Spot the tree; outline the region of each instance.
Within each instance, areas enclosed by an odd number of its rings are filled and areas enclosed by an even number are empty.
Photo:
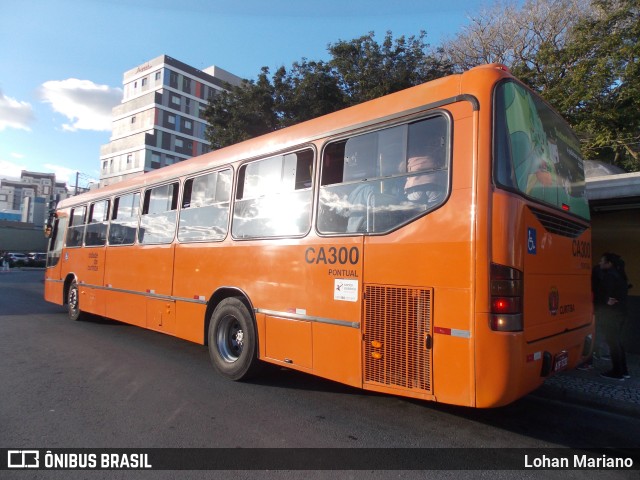
[[[470,24],[463,27],[454,37],[443,42],[440,52],[443,58],[451,63],[457,72],[461,72],[482,64],[493,63],[502,63],[512,69],[518,69],[523,72],[530,71],[543,72],[544,66],[536,62],[536,55],[541,47],[559,49],[563,47],[569,33],[575,24],[588,13],[589,0],[527,0],[520,8],[514,0],[496,2],[491,7],[482,9],[479,13],[469,17]]]
[[[446,61],[427,55],[426,33],[422,32],[417,36],[393,38],[391,32],[387,32],[382,45],[378,44],[372,33],[350,41],[340,41],[328,47],[331,58],[328,62],[303,60],[294,63],[290,69],[279,68],[270,81],[268,68],[264,67],[256,82],[248,81],[212,98],[205,112],[205,117],[209,123],[206,134],[214,149],[297,123],[443,76],[452,72],[451,68]]]
[[[323,62],[308,61],[304,59],[300,62],[295,62],[289,72],[283,67],[279,68],[273,78],[275,96],[274,105],[278,119],[278,127],[284,127],[324,115],[348,106],[348,101],[329,65]]]
[[[351,105],[356,104],[423,83],[430,80],[452,73],[449,63],[427,54],[426,32],[422,31],[418,36],[412,36],[407,39],[403,36],[393,40],[392,33],[387,31],[382,46],[375,41],[373,32],[351,41],[341,41],[329,46],[329,51],[332,56],[330,63],[341,86]]]
[[[570,123],[581,139],[585,158],[604,160],[631,171],[640,170],[638,155],[640,136],[640,85],[639,58],[640,54],[638,0],[527,0],[520,9],[513,3],[499,3],[471,18],[471,24],[463,29],[454,39],[444,42],[440,50],[443,59],[452,63],[456,71],[462,71],[480,64],[495,62],[503,63],[518,77],[548,100]]]
[[[640,5],[638,0],[593,0],[592,15],[584,19],[576,26],[570,43],[555,56],[550,54],[550,58],[559,58],[559,63],[571,64],[562,81],[548,90],[548,96],[567,117],[582,137],[584,152],[588,158],[601,159],[630,171],[640,171]]]
[[[226,85],[227,90],[221,92],[210,98],[204,116],[208,122],[205,134],[211,145],[212,149],[217,149],[273,131],[277,125],[277,120],[274,110],[274,90],[268,78],[269,69],[264,66],[256,81],[244,81],[241,86]]]

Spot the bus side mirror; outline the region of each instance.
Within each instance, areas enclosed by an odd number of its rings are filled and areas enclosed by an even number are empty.
[[[44,229],[44,237],[46,238],[50,238],[52,232],[52,228],[51,225],[46,225]]]

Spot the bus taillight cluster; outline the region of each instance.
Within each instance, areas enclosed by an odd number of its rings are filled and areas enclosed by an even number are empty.
[[[491,264],[490,279],[491,301],[491,309],[490,322],[492,330],[507,332],[523,331],[523,306],[522,301],[524,289],[523,284],[522,272],[513,268],[496,264]]]

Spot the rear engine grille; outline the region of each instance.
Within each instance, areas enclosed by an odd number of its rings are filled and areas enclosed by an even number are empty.
[[[431,393],[432,350],[427,344],[428,335],[431,335],[432,311],[432,290],[390,286],[366,285],[365,290],[364,349],[364,383],[372,383]]]
[[[560,218],[552,214],[536,209],[530,208],[531,211],[537,218],[548,232],[571,238],[577,238],[585,231],[587,227],[579,223],[572,221]]]

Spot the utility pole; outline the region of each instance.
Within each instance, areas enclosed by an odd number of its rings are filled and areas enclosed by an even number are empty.
[[[79,195],[78,194],[78,186],[79,176],[79,172],[76,172],[75,189],[75,196]]]

